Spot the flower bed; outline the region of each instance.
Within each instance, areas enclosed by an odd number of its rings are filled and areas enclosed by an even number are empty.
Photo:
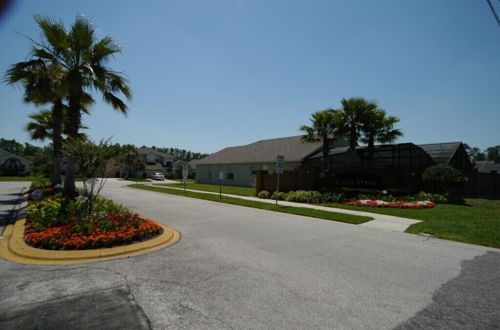
[[[388,202],[380,200],[358,200],[343,203],[347,205],[360,206],[368,207],[372,207],[403,208],[411,208],[415,209],[428,208],[432,208],[436,206],[436,203],[429,201],[412,201],[410,202],[406,201],[402,201]]]
[[[136,214],[111,214],[98,218],[91,218],[82,223],[75,220],[65,225],[42,228],[37,228],[28,222],[25,229],[24,239],[27,244],[35,247],[56,250],[70,250],[93,249],[111,247],[133,243],[153,238],[161,234],[163,231],[162,227],[150,220],[143,218]]]

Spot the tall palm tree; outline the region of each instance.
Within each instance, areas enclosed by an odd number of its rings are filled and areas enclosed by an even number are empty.
[[[44,36],[44,43],[38,43],[33,41],[35,45],[33,52],[34,57],[59,66],[64,69],[63,81],[67,91],[68,105],[69,109],[68,116],[68,134],[71,139],[78,139],[78,131],[81,122],[82,104],[86,91],[93,89],[101,93],[105,102],[111,105],[114,109],[126,114],[128,107],[115,93],[122,93],[127,99],[131,99],[131,92],[127,84],[127,80],[123,75],[108,68],[105,64],[113,55],[121,52],[119,46],[108,36],[97,41],[94,28],[88,20],[79,16],[67,31],[62,23],[53,21],[46,17],[36,16],[35,19]],[[66,171],[65,188],[64,192],[67,197],[73,197],[76,193],[74,175],[75,165],[73,161],[69,159]]]
[[[42,110],[41,112],[29,115],[32,121],[28,122],[25,127],[25,130],[29,132],[32,139],[43,141],[50,139],[52,143],[52,168],[51,181],[53,185],[61,183],[61,149],[62,145],[61,128],[62,122],[54,120],[54,110]],[[55,104],[53,108],[56,108]]]
[[[9,68],[5,76],[4,81],[10,84],[22,83],[24,90],[24,101],[28,103],[32,103],[36,105],[52,104],[52,108],[50,112],[46,112],[32,119],[36,121],[43,126],[52,131],[51,136],[53,144],[52,149],[54,159],[52,177],[51,179],[53,186],[61,182],[60,169],[60,162],[62,143],[63,107],[64,87],[61,80],[62,76],[61,68],[56,64],[52,64],[38,58],[34,58],[33,60],[16,63]],[[44,139],[50,136],[43,134],[42,130],[38,129],[35,133],[35,139]]]
[[[25,125],[25,130],[30,133],[31,139],[35,140],[44,141],[48,139],[52,141],[52,158],[53,166],[51,181],[53,185],[57,184],[61,182],[61,164],[62,144],[64,140],[63,133],[65,130],[65,124],[67,121],[67,106],[62,105],[62,117],[60,120],[54,116],[54,108],[58,106],[55,103],[51,110],[43,110],[37,113],[28,116],[32,120]],[[83,133],[79,133],[79,139],[85,139],[86,135]],[[81,125],[79,129],[86,129],[86,126]]]
[[[129,144],[121,146],[121,153],[120,158],[126,170],[125,178],[127,179],[131,176],[132,170],[139,160],[139,156],[137,148],[133,145]]]
[[[369,113],[370,113],[377,108],[377,104],[366,101],[364,98],[351,98],[347,99],[343,98],[341,101],[342,107],[340,111],[342,126],[341,130],[349,143],[349,150],[353,151],[358,146],[358,142],[360,139],[363,126]]]
[[[362,142],[367,144],[369,149],[373,149],[375,142],[384,143],[390,143],[394,141],[403,135],[402,130],[394,128],[394,125],[400,121],[397,117],[391,116],[386,116],[386,112],[381,109],[376,109],[367,115],[367,116],[362,128],[364,135]]]
[[[305,142],[313,142],[322,141],[322,170],[325,171],[328,169],[328,159],[331,145],[339,136],[339,132],[341,121],[340,113],[336,110],[332,109],[325,109],[327,110],[318,111],[312,114],[310,119],[311,123],[311,126],[302,125],[299,129],[305,132],[301,139]]]

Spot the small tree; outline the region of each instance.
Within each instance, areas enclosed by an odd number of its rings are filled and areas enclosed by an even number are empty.
[[[109,145],[109,139],[107,140],[101,140],[98,145],[89,140],[71,140],[65,143],[63,151],[65,156],[78,165],[78,174],[82,177],[83,185],[83,196],[85,197],[87,204],[87,210],[88,214],[92,214],[93,206],[94,202],[103,188],[106,182],[105,173],[105,163],[114,156],[115,152]]]
[[[423,172],[422,176],[424,181],[431,182],[435,185],[441,187],[441,191],[449,192],[451,187],[457,187],[465,185],[468,181],[468,178],[462,174],[462,172],[450,166],[446,165],[436,165],[428,168]]]

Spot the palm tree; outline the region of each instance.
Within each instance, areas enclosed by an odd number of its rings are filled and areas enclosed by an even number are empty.
[[[377,108],[377,104],[369,102],[362,98],[351,98],[347,99],[343,98],[341,101],[342,107],[340,111],[342,126],[341,132],[344,134],[349,143],[349,150],[354,151],[361,136],[361,131],[369,113],[370,113]]]
[[[68,122],[67,133],[71,139],[77,139],[81,120],[81,113],[86,110],[82,106],[87,90],[93,89],[101,93],[105,101],[115,109],[126,115],[128,107],[120,98],[114,95],[118,92],[124,95],[127,99],[131,99],[131,93],[127,84],[127,80],[123,75],[108,68],[105,64],[113,55],[121,52],[121,48],[108,36],[97,41],[94,28],[88,20],[82,17],[77,17],[70,29],[66,30],[62,23],[53,21],[47,17],[36,16],[35,19],[43,34],[46,43],[41,44],[33,41],[35,45],[33,52],[34,57],[41,60],[62,67],[64,74],[62,78],[67,93],[68,103]],[[70,159],[67,166],[64,192],[66,197],[73,197],[76,193],[74,176],[75,164]]]
[[[42,140],[49,137],[41,128],[43,126],[51,131],[50,137],[52,138],[53,146],[53,171],[51,179],[53,186],[61,182],[60,169],[60,159],[62,144],[63,106],[64,88],[61,81],[62,73],[61,69],[58,65],[49,63],[38,58],[32,60],[18,63],[11,66],[6,73],[4,81],[10,84],[21,83],[24,88],[24,101],[28,103],[32,103],[36,105],[42,105],[52,103],[52,110],[31,118],[41,125],[35,132],[35,127],[32,127],[34,139]]]
[[[375,141],[383,144],[392,142],[403,135],[402,130],[394,128],[394,125],[400,121],[397,117],[391,116],[386,116],[386,112],[381,109],[374,109],[369,113],[368,113],[363,124],[362,130],[364,135],[362,142],[368,145],[369,154],[371,160],[373,157]]]
[[[313,142],[322,141],[322,170],[325,171],[328,169],[328,158],[331,145],[339,136],[340,121],[341,119],[340,113],[336,110],[332,109],[327,109],[313,113],[310,119],[312,125],[310,126],[303,125],[299,129],[306,133],[302,136],[302,140],[306,142]]]
[[[128,179],[131,175],[132,170],[134,166],[139,160],[139,156],[137,148],[133,145],[129,144],[121,146],[121,153],[120,157],[124,166],[126,170],[125,178]]]
[[[43,141],[50,139],[52,143],[52,154],[53,168],[51,180],[53,185],[57,184],[61,182],[61,164],[62,144],[64,140],[62,134],[66,131],[65,124],[67,121],[67,106],[63,105],[62,106],[61,120],[54,116],[54,108],[59,107],[55,103],[51,110],[43,110],[37,113],[29,115],[29,118],[33,120],[29,122],[25,125],[25,130],[30,133],[31,139],[36,140]],[[79,139],[85,139],[86,135],[83,133],[79,133]],[[86,129],[86,126],[81,125],[79,129]]]
[[[53,185],[61,183],[61,149],[62,145],[61,128],[62,123],[58,121],[54,121],[53,110],[41,110],[41,112],[29,115],[32,120],[25,125],[25,130],[29,132],[32,139],[43,141],[49,138],[52,142],[52,166],[51,181]],[[53,109],[56,107],[54,104]]]

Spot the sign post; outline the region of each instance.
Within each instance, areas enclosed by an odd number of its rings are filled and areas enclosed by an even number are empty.
[[[219,171],[219,187],[220,185],[219,194],[220,200],[222,197],[221,195],[222,191],[222,182],[224,177],[224,173],[223,171]]]
[[[186,194],[186,188],[187,180],[189,172],[189,163],[187,162],[185,162],[183,163],[182,174],[184,186],[184,191]]]
[[[280,155],[277,155],[276,162],[277,183],[276,196],[276,205],[278,205],[278,200],[279,186],[279,182],[280,174],[283,174],[284,172],[284,156]]]

